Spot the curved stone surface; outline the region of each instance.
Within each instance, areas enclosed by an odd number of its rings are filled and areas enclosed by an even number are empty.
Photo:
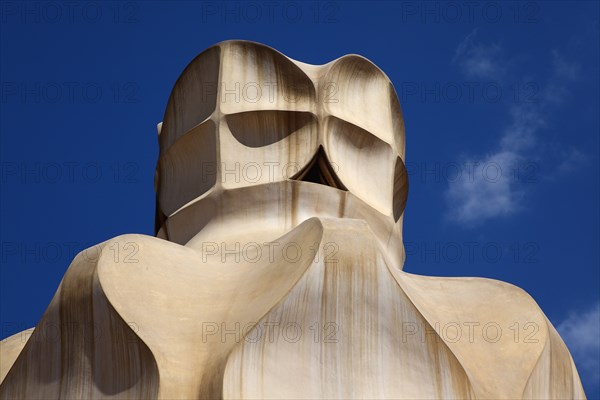
[[[226,41],[213,46],[194,59],[183,72],[171,94],[160,133],[160,156],[157,173],[157,205],[161,216],[158,221],[159,237],[170,239],[178,234],[173,226],[167,229],[168,221],[210,193],[217,197],[230,190],[289,181],[308,167],[321,148],[332,171],[343,187],[374,210],[391,219],[401,230],[401,216],[407,195],[407,178],[404,165],[404,124],[397,96],[389,78],[369,60],[357,55],[348,55],[321,66],[309,65],[290,59],[273,49],[258,43],[239,41]],[[216,127],[217,147],[211,154],[212,145],[198,146],[196,160],[189,159],[191,139],[185,139],[189,135],[197,136],[198,128],[211,122]],[[199,139],[213,144],[213,133],[208,131]],[[199,108],[189,111],[190,104],[197,104]],[[200,109],[202,115],[190,122]],[[176,148],[178,141],[189,142]],[[182,167],[167,169],[168,164]],[[192,230],[199,231],[201,226],[193,226]]]
[[[408,192],[403,117],[395,90],[386,75],[363,56],[347,55],[322,66],[304,65],[262,44],[232,40],[215,45],[196,57],[177,80],[168,102],[163,123],[158,125],[160,153],[155,182],[157,195],[156,236],[122,235],[80,253],[69,267],[53,299],[36,328],[0,342],[0,399],[29,398],[85,398],[174,399],[219,398],[567,399],[585,398],[573,360],[560,337],[532,298],[519,288],[490,279],[425,277],[403,272],[402,220]]]
[[[0,399],[101,398],[156,398],[158,389],[158,371],[152,354],[148,348],[135,334],[135,322],[126,323],[114,309],[98,280],[98,270],[103,252],[107,250],[105,242],[97,247],[81,253],[75,258],[66,273],[50,305],[0,386]]]
[[[0,384],[6,376],[33,332],[34,328],[25,330],[0,341]]]

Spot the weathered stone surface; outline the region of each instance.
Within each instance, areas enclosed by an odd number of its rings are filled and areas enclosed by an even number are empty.
[[[403,272],[402,219],[408,191],[403,118],[395,90],[386,75],[368,60],[352,54],[318,67],[295,61],[262,44],[232,40],[209,48],[192,61],[175,84],[159,132],[160,156],[157,167],[157,237],[125,234],[79,254],[72,263],[50,305],[35,330],[5,339],[0,346],[0,398],[135,398],[139,399],[250,398],[552,399],[585,398],[575,367],[567,348],[534,300],[518,287],[490,279],[423,277]]]

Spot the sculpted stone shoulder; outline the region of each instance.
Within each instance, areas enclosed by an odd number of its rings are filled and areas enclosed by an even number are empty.
[[[125,234],[79,254],[69,267],[49,307],[33,332],[9,338],[0,345],[0,398],[131,398],[144,399],[245,398],[548,399],[585,398],[577,372],[565,345],[535,302],[519,288],[490,279],[421,277],[403,272],[402,220],[408,185],[404,159],[404,123],[395,91],[386,75],[361,56],[346,56],[321,66],[306,65],[258,43],[231,41],[212,46],[191,62],[174,86],[159,133],[160,154],[156,176],[158,237]]]
[[[279,398],[283,397],[312,398],[350,397],[361,398],[583,398],[577,374],[566,348],[534,301],[519,288],[488,279],[420,277],[403,272],[390,265],[370,229],[363,221],[312,218],[274,242],[282,249],[294,247],[294,254],[262,247],[253,254],[243,254],[236,263],[236,254],[206,253],[147,236],[126,234],[80,254],[71,265],[53,301],[3,383],[1,391],[3,398],[72,398],[84,393],[86,398],[128,397],[133,398]],[[136,248],[134,256],[115,258],[115,250],[129,247]]]
[[[526,292],[516,286],[495,280],[480,278],[448,278],[420,276],[394,271],[397,280],[415,306],[448,346],[467,372],[478,398],[551,398],[585,398],[576,369],[565,345],[537,304]]]

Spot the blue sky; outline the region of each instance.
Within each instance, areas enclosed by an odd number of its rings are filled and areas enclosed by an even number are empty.
[[[1,250],[0,317],[2,338],[37,324],[75,253],[122,233],[153,233],[154,204],[153,177],[157,153],[156,124],[161,120],[171,87],[186,64],[204,48],[226,39],[245,39],[262,42],[303,63],[322,64],[350,52],[369,58],[387,73],[397,90],[405,116],[410,187],[405,219],[406,271],[428,275],[492,277],[518,285],[532,295],[563,336],[574,357],[589,398],[600,398],[599,207],[599,7],[597,2],[489,2],[474,4],[467,2],[281,2],[141,2],[1,2],[0,9]]]

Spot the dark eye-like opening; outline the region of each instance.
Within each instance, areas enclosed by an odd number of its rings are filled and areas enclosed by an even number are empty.
[[[307,166],[290,179],[320,184],[347,191],[347,189],[336,174],[332,165],[329,161],[323,148],[320,146],[316,154]]]
[[[265,111],[251,111],[227,115],[226,118],[229,128],[234,137],[241,143],[248,147],[257,148],[273,144],[306,127],[310,130],[310,123],[314,121],[315,117],[308,112],[281,111],[271,110]]]
[[[408,195],[408,176],[406,168],[401,158],[397,156],[395,167],[394,177],[393,196],[393,206],[394,218],[397,223],[400,217],[403,213],[406,206],[407,199]]]

